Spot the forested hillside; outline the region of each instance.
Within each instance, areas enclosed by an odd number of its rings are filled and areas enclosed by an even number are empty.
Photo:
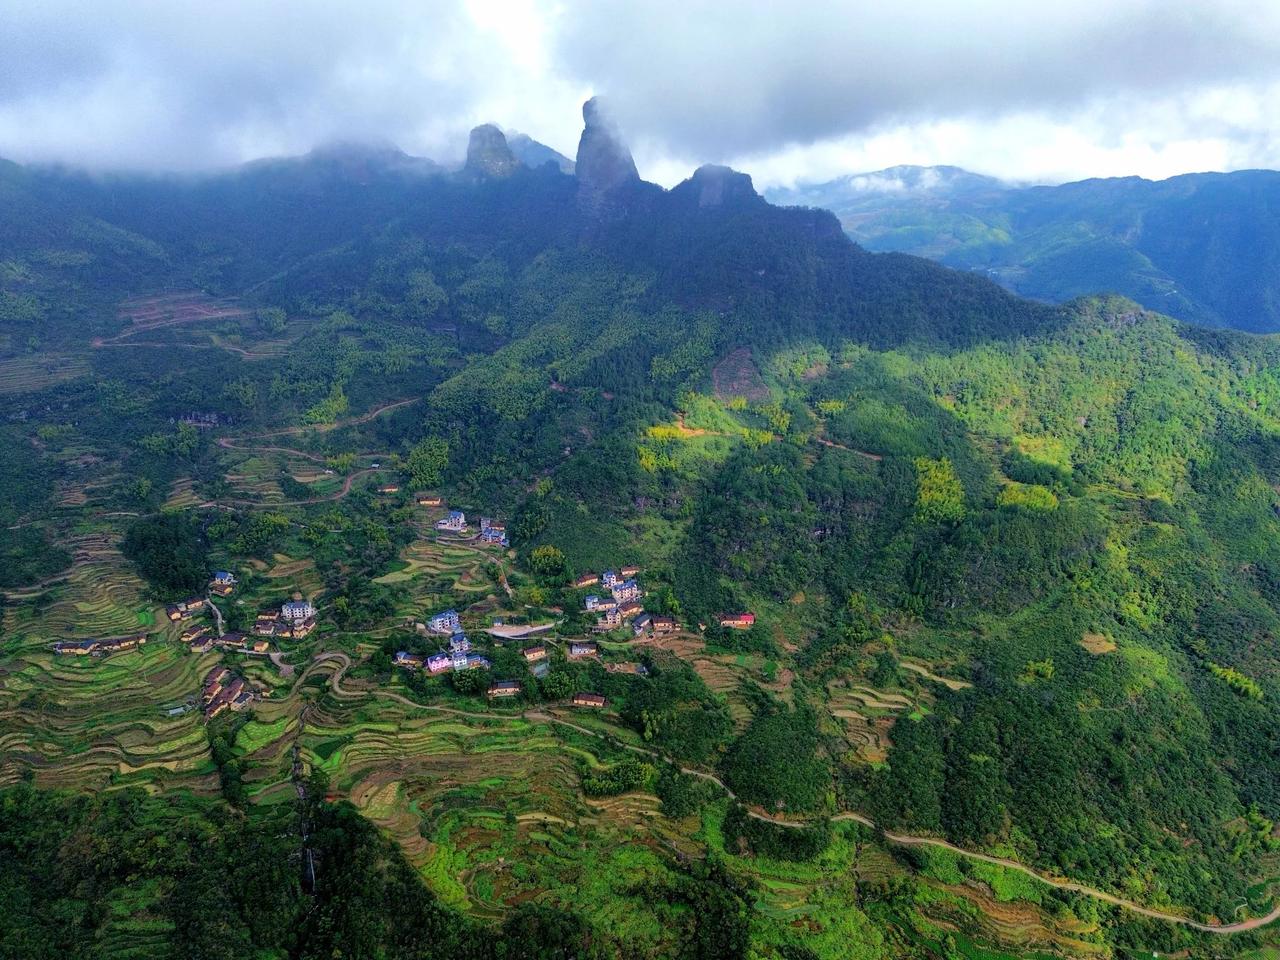
[[[1057,303],[1086,294],[1120,293],[1178,319],[1257,332],[1280,330],[1277,282],[1280,272],[1280,173],[1263,170],[1185,175],[1155,182],[1135,177],[1091,180],[1054,186],[1018,187],[949,167],[901,167],[793,189],[769,191],[768,199],[779,204],[813,206],[834,210],[851,237],[873,251],[900,251],[926,256],[959,269],[981,272],[1022,295]]]
[[[451,173],[394,152],[343,149],[198,180],[102,179],[9,166],[0,171],[0,510],[4,601],[0,657],[0,867],[8,955],[309,956],[1098,957],[1149,950],[1226,957],[1269,946],[1280,820],[1280,341],[1182,324],[1118,297],[1036,304],[974,274],[853,245],[832,213],[770,206],[740,173],[708,166],[669,192],[643,182],[597,106],[591,105],[575,166],[519,164],[496,127],[477,129],[465,168]],[[634,568],[645,612],[668,628],[598,623],[586,600],[613,569]],[[448,640],[426,624],[451,609],[484,667],[436,674],[422,666]],[[311,607],[310,628],[228,646],[288,602]],[[248,705],[205,717],[219,666],[253,692]],[[56,652],[52,645],[142,633],[147,643],[103,656]],[[506,543],[450,534],[450,509],[499,522]],[[206,638],[176,604],[197,595],[218,611]],[[32,889],[64,888],[92,860],[76,894],[33,900]]]

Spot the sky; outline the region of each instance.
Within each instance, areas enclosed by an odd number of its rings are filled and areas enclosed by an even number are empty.
[[[1028,0],[805,0],[787,5],[776,0],[360,0],[217,0],[0,0],[0,156],[22,162],[54,162],[105,170],[202,171],[336,142],[393,143],[412,154],[458,160],[471,127],[485,121],[524,132],[572,157],[580,131],[582,100],[603,94],[646,179],[672,186],[703,162],[726,163],[752,174],[758,187],[785,186],[901,164],[952,164],[1018,182],[1059,182],[1093,176],[1165,177],[1191,171],[1280,167],[1280,2],[1269,0],[1077,0],[1060,4]]]

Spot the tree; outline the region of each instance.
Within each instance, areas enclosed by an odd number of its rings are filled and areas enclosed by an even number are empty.
[[[530,556],[530,568],[535,574],[549,579],[553,579],[567,576],[567,561],[562,551],[557,547],[550,545],[543,545],[534,549]]]
[[[448,465],[449,444],[439,437],[427,437],[413,447],[407,459],[407,466],[412,484],[416,487],[431,487],[439,484]]]
[[[467,669],[453,671],[450,676],[452,686],[457,692],[465,694],[476,694],[487,688],[489,677],[488,671]]]
[[[137,568],[141,575],[153,584],[167,597],[192,593],[205,583],[209,575],[205,546],[198,519],[190,513],[173,512],[139,519],[131,525],[121,546],[122,552]]]
[[[919,456],[914,462],[917,475],[917,495],[914,515],[918,521],[925,524],[942,523],[957,523],[964,518],[964,490],[950,460],[946,458],[935,460]]]

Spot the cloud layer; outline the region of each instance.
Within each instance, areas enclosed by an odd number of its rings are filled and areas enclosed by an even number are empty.
[[[646,176],[671,183],[699,161],[728,161],[751,171],[763,182],[790,182],[904,163],[954,163],[1013,179],[1052,180],[1089,175],[1165,175],[1188,170],[1280,165],[1280,5],[1262,0],[1108,0],[1056,5],[994,0],[900,0],[894,4],[824,0],[792,5],[746,0],[732,4],[649,0],[642,4],[595,0],[431,0],[365,0],[358,7],[329,0],[199,3],[135,0],[127,4],[0,0],[0,154],[20,160],[65,162],[102,168],[205,169],[338,140],[392,141],[412,152],[449,160],[460,153],[468,127],[487,120],[521,129],[571,155],[580,125],[579,104],[589,94],[605,92]]]

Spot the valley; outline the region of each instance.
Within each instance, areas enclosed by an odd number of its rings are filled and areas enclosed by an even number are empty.
[[[5,531],[0,630],[0,833],[16,854],[0,872],[11,891],[75,872],[94,830],[132,852],[100,863],[71,925],[15,898],[26,935],[105,957],[166,957],[178,935],[213,944],[218,927],[193,924],[180,890],[224,891],[246,948],[292,957],[360,924],[308,922],[355,902],[386,931],[450,929],[494,950],[533,916],[549,941],[563,925],[608,955],[681,956],[706,928],[759,958],[1118,957],[1140,951],[1222,958],[1274,947],[1280,774],[1271,746],[1280,734],[1279,629],[1280,347],[1273,339],[1186,326],[1112,296],[1048,307],[915,258],[870,255],[849,243],[830,214],[772,208],[739,173],[708,167],[669,192],[640,181],[624,147],[590,110],[575,172],[507,163],[492,131],[461,172],[408,178],[398,169],[326,184],[327,209],[309,214],[279,170],[262,167],[176,195],[167,183],[126,182],[118,236],[73,258],[10,239],[0,334],[0,519]],[[106,198],[51,178],[50,223],[72,202],[106,213]],[[181,201],[218,228],[195,243],[164,215]],[[295,214],[262,230],[259,203]],[[280,922],[255,927],[249,903],[264,904]],[[172,838],[181,855],[147,854]]]

